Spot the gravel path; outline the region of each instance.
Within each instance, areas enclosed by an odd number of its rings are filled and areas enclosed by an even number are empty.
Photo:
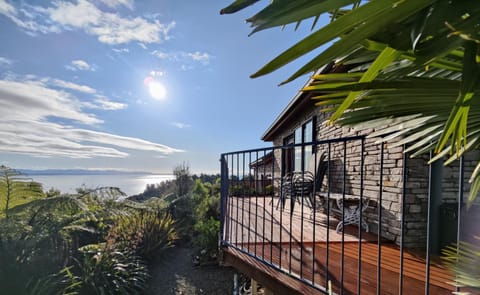
[[[195,266],[192,263],[192,249],[184,247],[176,247],[171,249],[164,255],[154,261],[151,271],[152,275],[149,288],[146,293],[148,295],[177,295],[216,294],[221,295],[232,294],[234,269],[222,267],[217,265]]]

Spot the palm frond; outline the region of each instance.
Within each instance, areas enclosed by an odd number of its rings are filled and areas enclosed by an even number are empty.
[[[479,247],[469,243],[460,241],[458,245],[451,245],[442,250],[442,259],[446,266],[454,270],[456,275],[455,284],[460,287],[464,287],[466,286],[476,288],[480,288],[480,268],[478,268],[480,261],[480,249]],[[480,239],[477,236],[476,239]]]

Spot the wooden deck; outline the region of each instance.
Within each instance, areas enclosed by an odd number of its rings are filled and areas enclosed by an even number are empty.
[[[289,206],[283,210],[277,207],[277,199],[269,197],[251,197],[249,198],[231,198],[227,206],[227,221],[225,231],[226,239],[232,246],[224,248],[224,261],[238,268],[268,285],[279,294],[296,292],[302,294],[321,294],[320,290],[324,290],[330,280],[334,293],[341,294],[400,294],[400,281],[402,294],[425,294],[426,283],[426,264],[422,254],[404,251],[402,276],[400,276],[401,250],[394,244],[383,240],[379,248],[376,235],[362,231],[360,240],[358,226],[346,226],[344,232],[336,233],[334,228],[339,221],[324,214],[312,210],[298,202],[293,212],[289,211]],[[452,277],[450,272],[438,264],[430,262],[430,283],[428,287],[431,294],[450,294],[455,288],[450,284]],[[279,284],[284,285],[278,289]]]

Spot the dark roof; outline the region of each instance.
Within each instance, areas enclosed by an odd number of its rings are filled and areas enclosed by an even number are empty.
[[[268,153],[254,161],[249,164],[250,168],[257,168],[257,167],[266,165],[272,163],[274,158],[274,155],[272,151]]]

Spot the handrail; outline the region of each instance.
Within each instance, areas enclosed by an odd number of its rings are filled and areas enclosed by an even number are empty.
[[[421,226],[423,210],[420,190],[425,189],[424,195],[430,196],[428,187],[408,184],[413,181],[423,181],[431,185],[428,175],[417,174],[410,176],[409,172],[420,160],[410,160],[403,148],[390,148],[383,142],[361,136],[316,140],[309,142],[222,153],[220,157],[221,169],[221,206],[220,245],[225,248],[234,248],[275,270],[293,277],[326,295],[328,282],[332,283],[335,292],[380,294],[387,289],[385,278],[397,278],[393,283],[400,294],[408,294],[422,289],[431,294],[455,291],[441,284],[449,274],[442,274],[442,279],[435,278],[440,272],[436,266],[430,264],[432,253],[425,253],[425,258],[411,263],[409,252],[412,247],[422,247]],[[285,178],[287,172],[295,170],[300,175],[310,175],[315,179],[321,175],[316,170],[309,174],[305,166],[317,167],[321,158],[325,160],[325,178],[321,180],[319,185],[304,184],[293,185],[294,181],[313,181],[309,177]],[[372,243],[377,246],[377,259],[364,259],[363,243]],[[344,203],[353,194],[359,201],[358,206],[341,206],[331,201],[339,200]],[[458,181],[460,190],[468,177],[464,170],[465,163],[462,157]],[[425,269],[425,279],[409,275],[412,267]],[[398,262],[398,268],[394,270],[389,262],[388,255],[394,255]],[[366,281],[374,291],[365,291]],[[314,165],[306,165],[306,159],[315,161]],[[432,217],[424,225],[430,228]],[[320,157],[319,151],[325,153],[326,157]],[[386,272],[395,272],[395,276],[391,274],[387,276]],[[356,257],[357,261],[352,262],[352,255]],[[335,214],[339,209],[342,214]]]

